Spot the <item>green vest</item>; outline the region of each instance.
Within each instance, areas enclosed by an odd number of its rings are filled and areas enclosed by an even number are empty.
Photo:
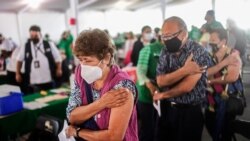
[[[71,50],[71,45],[73,41],[73,36],[71,35],[66,39],[65,40],[61,39],[58,45],[59,49],[64,51],[66,55],[67,59],[69,59],[73,57],[72,48]]]
[[[148,71],[146,76],[151,80],[156,80],[156,69],[158,62],[160,54],[161,51],[164,46],[159,42],[157,41],[154,43],[150,44],[150,45],[145,47],[145,48],[148,47],[150,48],[150,53],[148,65]],[[151,103],[153,102],[152,97],[149,90],[144,83],[144,85],[139,85],[138,81],[136,84],[139,94],[139,101],[147,103]]]

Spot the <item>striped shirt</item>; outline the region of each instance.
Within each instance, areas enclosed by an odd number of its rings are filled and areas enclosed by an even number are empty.
[[[140,51],[139,58],[137,66],[137,73],[139,85],[144,85],[145,83],[150,81],[148,77],[145,75],[147,74],[149,61],[150,55],[151,49],[150,51],[150,46],[147,46],[145,47]]]

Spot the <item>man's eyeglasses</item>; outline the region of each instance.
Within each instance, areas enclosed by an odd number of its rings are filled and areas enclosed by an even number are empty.
[[[182,31],[183,30],[181,30],[177,32],[172,34],[173,35],[162,35],[161,37],[163,41],[166,41],[171,39],[179,35]]]

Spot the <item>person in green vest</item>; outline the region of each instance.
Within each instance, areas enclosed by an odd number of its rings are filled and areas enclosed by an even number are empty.
[[[201,30],[202,33],[209,32],[212,30],[219,29],[224,29],[221,23],[217,21],[216,21],[215,17],[215,13],[214,10],[208,10],[205,17],[206,23],[202,25]]]
[[[73,37],[71,33],[68,31],[64,31],[62,35],[62,37],[59,43],[58,44],[59,49],[64,51],[66,55],[67,60],[70,61],[74,58],[73,57],[71,45],[73,41]]]
[[[139,56],[137,67],[137,72],[138,80],[136,85],[138,89],[139,94],[138,109],[139,118],[140,122],[139,133],[139,139],[143,141],[154,141],[156,123],[157,113],[153,105],[153,98],[152,100],[153,95],[157,89],[156,78],[156,69],[160,54],[161,50],[164,46],[161,42],[162,41],[157,41],[155,42],[150,44],[146,46],[140,51]]]
[[[191,27],[191,31],[189,33],[189,37],[190,39],[195,41],[198,42],[199,42],[199,41],[201,37],[201,32],[199,28],[193,25]]]

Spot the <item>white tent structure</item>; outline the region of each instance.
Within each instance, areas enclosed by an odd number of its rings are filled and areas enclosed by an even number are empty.
[[[234,0],[157,0],[0,0],[0,33],[7,37],[10,37],[19,44],[23,44],[29,36],[28,30],[31,25],[35,24],[40,26],[43,34],[48,33],[53,40],[58,41],[62,32],[65,30],[71,30],[74,35],[85,29],[92,28],[108,29],[113,37],[115,35],[119,32],[132,31],[136,33],[139,33],[142,26],[147,25],[151,26],[152,28],[157,27],[161,27],[164,18],[175,15],[183,18],[186,22],[189,28],[193,25],[199,27],[205,22],[204,17],[207,10],[212,9],[216,9],[216,18],[225,25],[225,20],[229,17],[233,18],[241,24],[238,24],[246,29],[250,27],[250,21],[247,17],[247,13],[250,13],[250,4],[249,0],[238,0],[237,2]],[[69,22],[71,18],[77,19],[76,25],[70,25]]]

